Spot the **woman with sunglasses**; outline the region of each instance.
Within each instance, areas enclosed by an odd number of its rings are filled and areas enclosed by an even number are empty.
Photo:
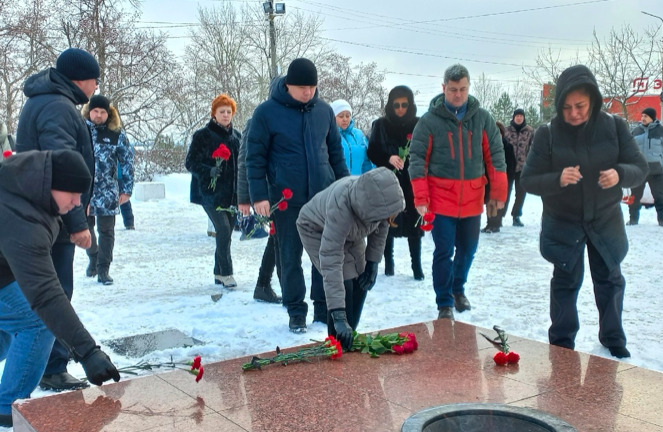
[[[410,141],[412,132],[419,119],[416,115],[416,107],[412,90],[406,86],[397,86],[390,91],[384,116],[374,121],[370,135],[367,153],[370,160],[378,167],[386,167],[393,170],[397,176],[405,198],[406,208],[395,220],[397,226],[391,228],[386,242],[384,254],[385,260],[385,275],[390,276],[394,275],[393,245],[395,237],[407,237],[410,252],[413,275],[416,280],[423,280],[424,276],[421,265],[421,238],[424,232],[417,227],[419,216],[414,205],[414,197],[408,171]]]

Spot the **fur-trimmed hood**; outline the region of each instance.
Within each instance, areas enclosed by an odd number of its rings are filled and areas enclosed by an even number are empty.
[[[122,127],[121,121],[119,113],[115,107],[110,106],[110,110],[106,124],[109,129],[114,132],[120,132]],[[89,103],[87,103],[81,107],[81,113],[86,120],[90,120],[89,109]]]

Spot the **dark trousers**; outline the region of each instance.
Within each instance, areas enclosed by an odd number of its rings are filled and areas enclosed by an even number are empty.
[[[263,253],[261,264],[259,270],[257,285],[262,286],[270,286],[274,269],[276,268],[278,280],[281,281],[281,269],[276,236],[274,235],[270,235]]]
[[[283,304],[287,309],[290,316],[307,316],[308,306],[305,301],[306,289],[302,266],[303,246],[296,226],[296,222],[301,207],[290,206],[284,211],[276,211],[271,215],[274,221],[281,264],[281,281]],[[326,303],[321,277],[316,269],[312,268],[311,298],[315,304]]]
[[[73,263],[75,251],[75,245],[71,243],[62,243],[56,242],[53,246],[51,250],[52,261],[59,281],[68,299],[71,300],[73,293]],[[45,370],[44,375],[54,374],[66,372],[70,356],[69,350],[66,348],[56,339],[54,344]]]
[[[442,307],[454,307],[454,301],[453,294],[464,293],[464,286],[478,245],[481,219],[481,215],[464,218],[458,218],[436,215],[433,225],[432,235],[435,245],[432,273],[433,277],[433,285],[436,295],[436,302],[438,309]]]
[[[508,176],[508,185],[506,199],[504,207],[498,211],[498,215],[494,217],[487,217],[487,227],[492,228],[498,228],[502,227],[503,219],[508,209],[512,192],[515,184],[515,200],[512,208],[511,215],[513,217],[522,217],[522,209],[525,201],[526,193],[520,182],[520,178],[521,172],[517,172],[512,176]]]
[[[656,209],[658,221],[663,221],[663,173],[649,174],[644,183],[637,187],[632,188],[631,192],[634,198],[633,204],[629,205],[629,215],[631,220],[638,221],[639,219],[639,213],[641,206],[640,201],[643,196],[646,184],[649,183],[650,188],[654,201],[654,205]]]
[[[131,201],[129,200],[120,206],[121,215],[123,220],[123,224],[125,228],[134,227],[134,222],[135,220],[132,209]]]
[[[605,347],[625,347],[626,339],[622,324],[622,316],[625,281],[618,266],[610,271],[596,249],[588,240],[587,248],[590,270],[594,287],[595,300],[599,313],[599,340]],[[579,328],[579,322],[577,308],[577,299],[584,275],[584,253],[581,253],[571,272],[555,266],[551,280],[550,297],[550,315],[552,323],[549,329],[549,340],[551,344],[573,349],[575,345],[574,341]]]
[[[223,211],[217,211],[214,207],[202,206],[215,227],[216,235],[215,240],[216,242],[214,268],[214,275],[226,276],[233,275],[233,269],[231,253],[231,237],[236,219],[231,212]]]
[[[344,281],[345,291],[345,296],[346,314],[349,324],[353,330],[356,330],[360,319],[367,292],[359,287],[357,279],[353,279]],[[332,336],[336,337],[336,332],[333,324],[333,320],[331,316],[331,312],[327,313],[328,334]]]
[[[88,256],[92,258],[96,257],[96,266],[98,273],[107,272],[113,259],[114,239],[115,239],[114,230],[116,217],[112,215],[110,216],[88,216],[87,221],[91,236],[91,247],[86,251]],[[98,234],[98,242],[95,232],[95,223],[96,223]]]

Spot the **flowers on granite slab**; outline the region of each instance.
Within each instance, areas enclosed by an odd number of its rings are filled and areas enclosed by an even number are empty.
[[[324,341],[313,346],[299,349],[298,351],[290,353],[283,353],[277,345],[276,350],[276,356],[268,358],[262,358],[255,356],[252,357],[251,361],[242,365],[243,371],[252,370],[261,370],[264,366],[281,363],[285,366],[289,363],[294,362],[299,362],[303,361],[310,362],[314,359],[328,357],[333,360],[341,357],[342,353],[341,344],[332,336],[328,336]]]
[[[514,351],[510,351],[508,343],[507,344],[508,337],[503,329],[496,325],[492,328],[497,332],[498,336],[493,339],[483,333],[479,333],[499,350],[493,357],[494,362],[498,365],[517,364],[520,359],[520,355]]]
[[[407,332],[395,333],[391,333],[383,335],[379,333],[374,335],[368,334],[360,334],[354,331],[354,338],[351,351],[358,351],[362,353],[368,353],[372,357],[378,357],[382,354],[388,353],[405,354],[412,353],[418,349],[418,343],[415,334]]]
[[[204,368],[202,364],[202,359],[199,355],[194,357],[192,361],[180,362],[174,362],[171,355],[170,362],[160,363],[150,363],[146,361],[142,361],[134,365],[118,368],[118,372],[133,375],[138,375],[137,371],[144,370],[157,370],[163,368],[179,369],[184,370],[195,376],[195,382],[199,382],[202,378],[204,373]]]

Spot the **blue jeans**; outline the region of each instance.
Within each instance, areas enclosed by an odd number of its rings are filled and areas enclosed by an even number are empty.
[[[454,307],[454,301],[453,294],[459,294],[464,293],[464,286],[478,245],[481,216],[458,218],[436,215],[433,225],[432,237],[435,244],[432,273],[433,277],[433,285],[436,295],[436,301],[438,309],[442,307]]]
[[[55,338],[39,317],[34,313],[16,282],[12,282],[0,290],[0,361],[6,359],[5,365],[0,385],[0,414],[11,414],[11,405],[15,400],[28,397],[37,386],[46,367],[47,361]]]

